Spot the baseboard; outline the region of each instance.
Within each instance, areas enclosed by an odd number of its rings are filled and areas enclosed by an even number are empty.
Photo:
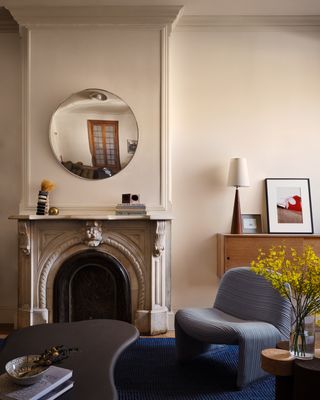
[[[0,324],[12,324],[16,325],[15,322],[15,317],[16,309],[15,309],[0,307]],[[175,315],[173,311],[169,311],[168,314],[168,329],[169,331],[173,331],[175,330],[174,325],[174,319]]]

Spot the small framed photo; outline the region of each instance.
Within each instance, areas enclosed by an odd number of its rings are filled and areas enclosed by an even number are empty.
[[[269,233],[291,233],[296,234],[300,233],[311,234],[313,233],[313,225],[311,199],[310,188],[310,183],[308,178],[265,178],[267,208],[268,230]]]
[[[261,215],[259,214],[241,214],[242,226],[242,232],[245,234],[255,234],[262,233],[262,222]]]
[[[136,150],[138,142],[137,140],[133,140],[127,139],[127,150],[128,154],[134,154]]]

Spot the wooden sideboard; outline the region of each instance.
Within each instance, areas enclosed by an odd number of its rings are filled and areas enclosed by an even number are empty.
[[[241,266],[250,266],[250,262],[258,257],[258,250],[268,251],[273,246],[284,245],[289,249],[294,248],[299,252],[301,252],[305,246],[312,246],[316,254],[320,255],[320,235],[305,235],[255,234],[246,234],[242,235],[234,234],[218,234],[217,237],[218,244],[217,259],[217,274],[220,278],[228,269]]]

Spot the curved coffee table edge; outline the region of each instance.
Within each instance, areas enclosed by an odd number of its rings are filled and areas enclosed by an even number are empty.
[[[132,337],[123,343],[114,353],[109,370],[109,378],[115,395],[113,400],[117,400],[118,398],[118,392],[115,383],[114,376],[114,372],[116,364],[119,358],[124,351],[139,339],[140,334],[137,328],[135,328],[136,330],[136,335]]]

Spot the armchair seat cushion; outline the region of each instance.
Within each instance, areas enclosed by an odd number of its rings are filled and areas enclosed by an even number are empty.
[[[176,321],[185,332],[188,332],[188,335],[200,341],[211,343],[214,336],[214,344],[238,344],[242,337],[256,336],[261,339],[271,337],[277,341],[281,341],[281,336],[277,328],[271,324],[263,321],[251,321],[241,319],[214,308],[186,308],[177,312],[176,317]]]

